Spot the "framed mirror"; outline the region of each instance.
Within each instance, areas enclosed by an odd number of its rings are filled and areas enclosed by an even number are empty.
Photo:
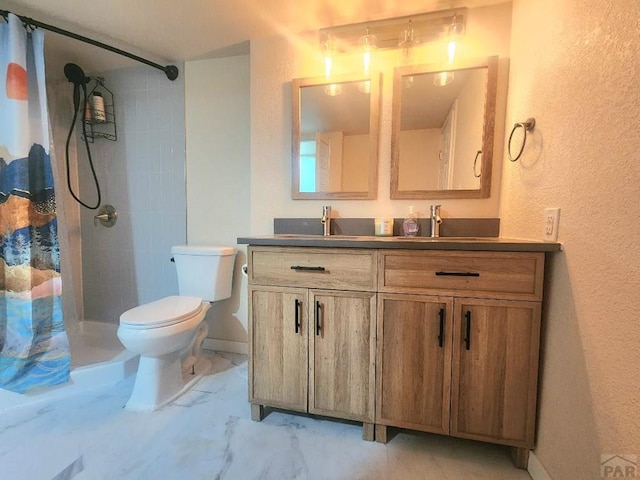
[[[377,195],[378,148],[380,95],[380,74],[368,76],[358,74],[334,77],[328,82],[326,77],[294,79],[292,85],[292,199],[375,199]]]
[[[392,119],[391,199],[482,198],[490,197],[495,121],[498,56],[458,65],[454,70],[444,70],[440,67],[426,65],[398,67],[394,72]]]

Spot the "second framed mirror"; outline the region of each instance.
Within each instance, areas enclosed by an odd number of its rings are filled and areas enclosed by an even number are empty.
[[[478,198],[488,198],[490,194],[495,121],[498,57],[489,57],[459,65],[455,69],[445,70],[435,65],[404,66],[395,69],[393,92],[392,120],[391,199]]]

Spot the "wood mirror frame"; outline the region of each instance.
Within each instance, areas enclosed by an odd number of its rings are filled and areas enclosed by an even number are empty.
[[[369,76],[358,74],[335,76],[329,82],[326,77],[300,78],[292,80],[292,160],[291,199],[375,199],[377,195],[379,129],[380,94],[381,73],[377,73]],[[300,171],[301,143],[308,135],[315,135],[328,132],[341,133],[341,126],[331,125],[312,132],[304,132],[303,120],[306,116],[303,110],[303,90],[308,88],[319,87],[323,93],[325,88],[338,84],[342,89],[344,95],[320,97],[328,102],[332,101],[336,105],[333,114],[338,114],[342,121],[355,112],[350,110],[349,104],[345,99],[348,94],[361,96],[366,95],[357,89],[368,82],[368,118],[361,121],[368,130],[369,137],[366,146],[360,149],[362,152],[361,163],[369,169],[365,172],[365,168],[355,168],[356,174],[365,178],[358,178],[357,182],[363,185],[363,189],[336,188],[326,191],[301,191]],[[344,185],[340,172],[340,188]],[[360,114],[366,116],[366,111]],[[350,135],[344,135],[345,139]],[[340,168],[342,173],[342,162]]]
[[[494,56],[458,64],[455,69],[443,69],[441,65],[418,65],[398,67],[394,70],[393,100],[392,107],[392,128],[391,147],[392,151],[390,181],[390,199],[484,198],[490,197],[495,121],[498,65],[498,56]],[[487,75],[481,145],[481,165],[479,183],[479,189],[414,189],[400,190],[400,140],[402,109],[402,96],[405,78],[413,78],[417,76],[428,75],[449,71],[454,72],[487,68]]]

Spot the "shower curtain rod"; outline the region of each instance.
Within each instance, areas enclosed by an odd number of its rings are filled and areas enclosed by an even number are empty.
[[[132,59],[152,67],[163,71],[169,80],[174,80],[178,77],[179,71],[175,65],[170,65],[164,66],[128,52],[112,46],[72,32],[47,24],[38,21],[25,16],[15,15],[26,25],[41,28],[62,35],[99,47],[112,52]],[[4,10],[0,10],[0,15],[6,19],[11,12]]]

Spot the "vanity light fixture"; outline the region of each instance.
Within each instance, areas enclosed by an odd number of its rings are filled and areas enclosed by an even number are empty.
[[[331,77],[333,69],[333,60],[336,52],[335,43],[330,33],[328,33],[324,42],[323,47],[325,71],[325,76],[328,80]],[[325,86],[325,94],[333,97],[341,94],[342,88],[340,84],[331,83]]]
[[[452,9],[359,23],[329,27],[319,31],[319,44],[325,64],[325,77],[329,63],[333,74],[335,74],[335,56],[342,54],[361,54],[363,72],[366,77],[371,74],[375,62],[374,51],[391,49],[398,50],[402,65],[415,64],[415,46],[420,45],[447,39],[447,53],[451,52],[451,58],[455,57],[460,37],[464,34],[467,11],[466,7]],[[327,55],[327,42],[333,49],[331,59]],[[366,92],[371,88],[363,82],[360,90]],[[445,81],[450,75],[443,75]],[[355,73],[351,71],[338,73]]]
[[[453,66],[455,61],[456,53],[460,40],[464,34],[465,26],[458,17],[456,13],[452,19],[448,30],[447,53],[447,66]],[[445,86],[451,84],[454,80],[454,72],[450,71],[444,71],[435,75],[433,81],[436,86]]]
[[[401,65],[409,65],[414,63],[414,48],[419,42],[415,31],[412,24],[412,20],[410,18],[406,29],[404,29],[400,36],[398,47],[400,50],[400,61]]]
[[[453,64],[455,59],[457,48],[460,41],[464,35],[465,31],[465,26],[459,19],[457,13],[453,18],[451,24],[449,28],[448,37],[448,48],[447,46],[448,60],[449,64]]]
[[[415,31],[412,24],[412,20],[410,18],[407,28],[401,33],[398,45],[400,52],[400,65],[403,66],[411,65],[415,63],[415,47],[419,42]],[[411,74],[403,78],[403,88],[411,88],[414,82],[414,78]]]
[[[359,46],[363,56],[363,73],[365,76],[369,76],[371,71],[371,66],[373,53],[377,47],[377,37],[369,32],[369,27],[367,27],[366,34],[359,38]],[[360,82],[358,88],[360,92],[367,94],[371,93],[371,83],[368,79],[367,81]]]
[[[367,27],[366,34],[359,38],[359,45],[362,52],[363,58],[363,72],[366,77],[370,74],[372,58],[373,51],[377,48],[377,37],[369,32],[369,27]]]

